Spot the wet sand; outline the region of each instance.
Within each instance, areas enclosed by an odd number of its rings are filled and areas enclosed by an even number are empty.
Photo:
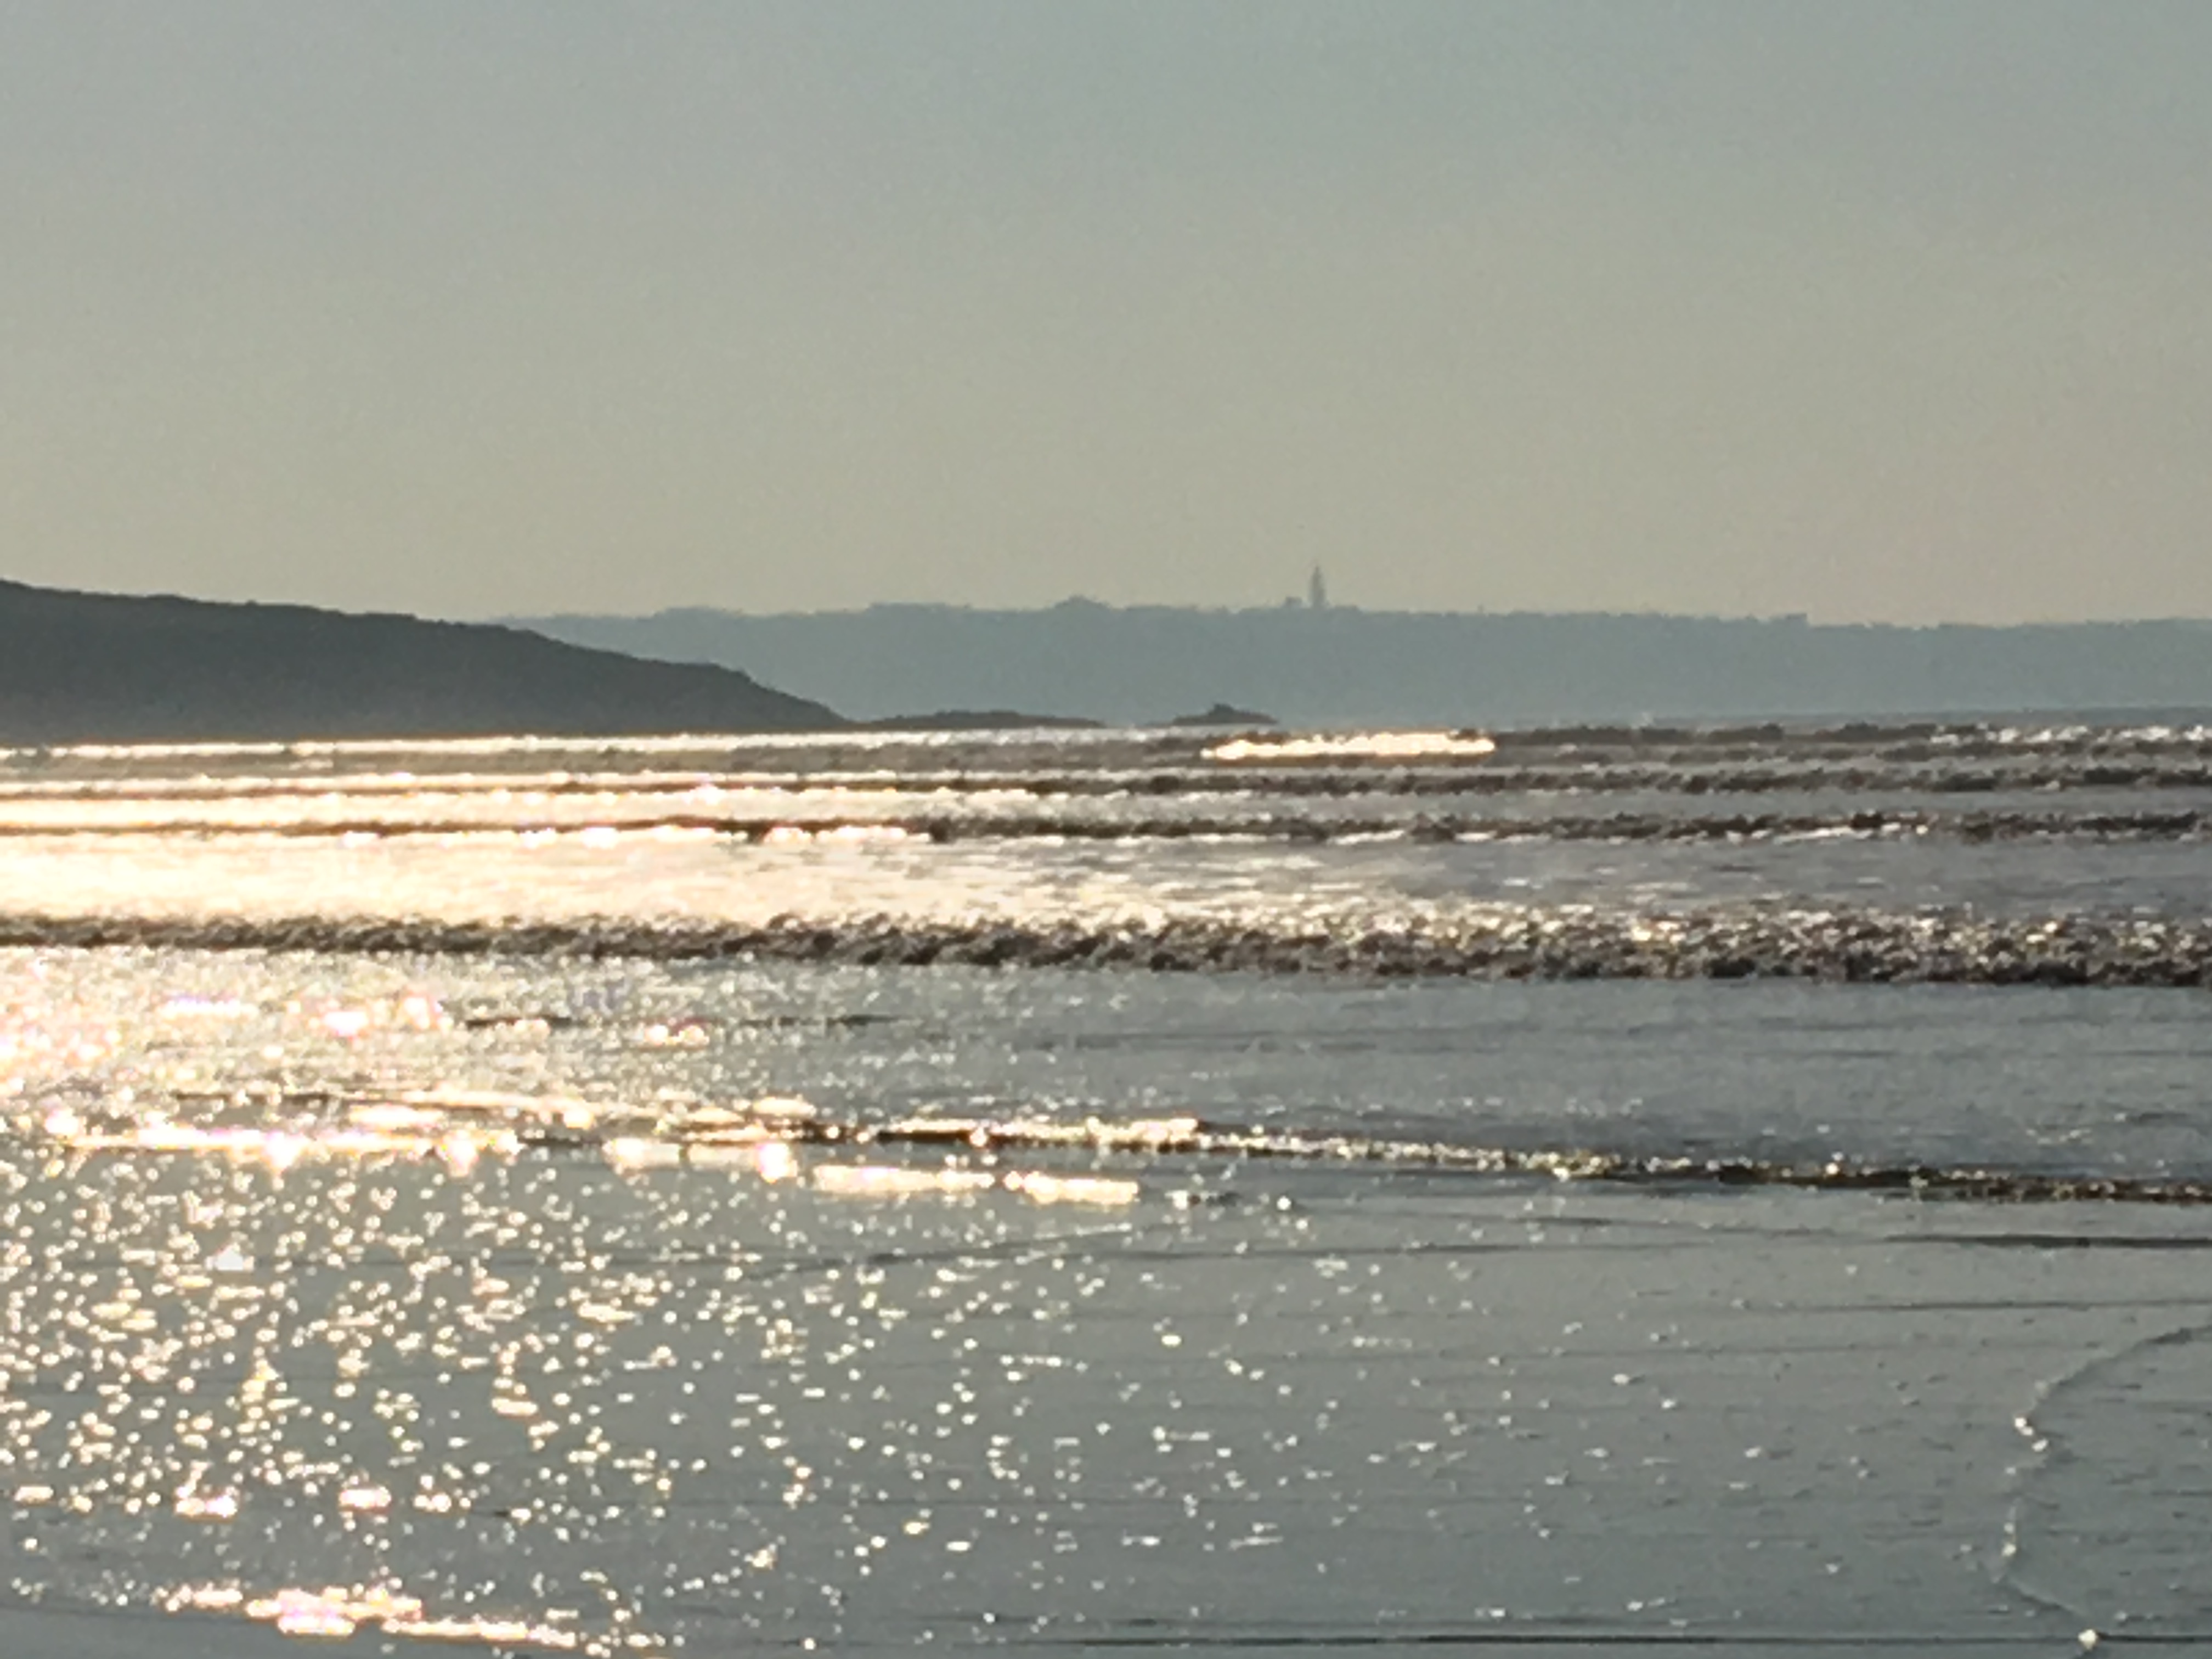
[[[268,1619],[149,1616],[182,1591],[229,1585],[247,1599],[331,1585],[419,1599],[418,1618],[534,1627],[500,1652],[886,1650],[929,1642],[1048,1650],[1198,1646],[1312,1653],[1400,1645],[1508,1652],[2075,1652],[2081,1631],[2176,1649],[2212,1638],[2212,1589],[2197,1572],[2212,1518],[2212,1461],[2198,1413],[2212,1375],[2200,1213],[2119,1205],[1936,1202],[1848,1193],[1613,1193],[1571,1183],[1271,1169],[1230,1182],[1235,1201],[1190,1205],[1138,1159],[1083,1178],[1134,1181],[1135,1194],[953,1181],[935,1160],[859,1164],[808,1157],[796,1169],[572,1159],[454,1177],[415,1164],[226,1173],[198,1161],[93,1160],[64,1178],[107,1219],[105,1237],[48,1233],[32,1249],[82,1274],[11,1278],[9,1314],[52,1340],[44,1368],[9,1358],[9,1554],[17,1590],[46,1598],[0,1620],[0,1652],[185,1656],[276,1650]],[[235,1494],[228,1519],[179,1519],[182,1488]],[[198,1241],[173,1231],[180,1204],[229,1205]],[[101,1456],[64,1419],[82,1410],[122,1426]],[[354,1641],[372,1652],[394,1638],[365,1615]],[[193,1311],[230,1287],[229,1317]]]

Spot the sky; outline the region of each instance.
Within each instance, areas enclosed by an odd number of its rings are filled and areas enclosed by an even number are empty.
[[[1930,623],[2212,614],[2212,7],[2199,0],[13,0],[0,10],[0,576],[44,583],[469,617],[702,605],[763,612],[898,602],[1271,605],[1322,564],[1338,600],[1382,609],[1647,610]]]

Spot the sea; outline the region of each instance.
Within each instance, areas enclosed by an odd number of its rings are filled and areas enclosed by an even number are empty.
[[[2175,715],[1347,733],[1177,729],[13,750],[0,763],[0,1654],[210,1655],[289,1650],[629,1655],[889,1650],[2052,1655],[2212,1645],[2212,721]]]

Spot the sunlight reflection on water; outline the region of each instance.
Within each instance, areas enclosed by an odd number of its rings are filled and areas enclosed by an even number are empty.
[[[2184,1582],[2200,1528],[2185,1407],[2202,1367],[2202,995],[2046,978],[2020,988],[1788,982],[1790,950],[2186,965],[2202,918],[2203,733],[2079,731],[1515,737],[1481,754],[1202,753],[1205,738],[1152,735],[102,750],[7,757],[0,784],[0,909],[22,933],[0,956],[0,1526],[14,1607],[131,1608],[283,1632],[607,1656],[781,1644],[1544,1643],[2069,1644],[2086,1623],[2185,1642],[2212,1613]],[[1419,951],[1492,939],[1577,979],[1615,956],[1685,982],[1495,983]],[[72,948],[39,919],[240,923],[238,934]],[[364,918],[482,922],[480,933],[345,934]],[[751,957],[713,955],[721,922],[781,927]],[[930,969],[896,966],[919,923],[947,923]],[[690,926],[698,960],[651,948]]]

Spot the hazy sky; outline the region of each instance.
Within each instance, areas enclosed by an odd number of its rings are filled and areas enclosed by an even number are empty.
[[[0,7],[0,574],[39,581],[471,615],[551,609],[815,608],[878,600],[1271,603],[1322,560],[1340,598],[1375,606],[1694,609],[1921,621],[2212,613],[2212,15],[2208,0],[971,0],[715,3],[10,0]]]

